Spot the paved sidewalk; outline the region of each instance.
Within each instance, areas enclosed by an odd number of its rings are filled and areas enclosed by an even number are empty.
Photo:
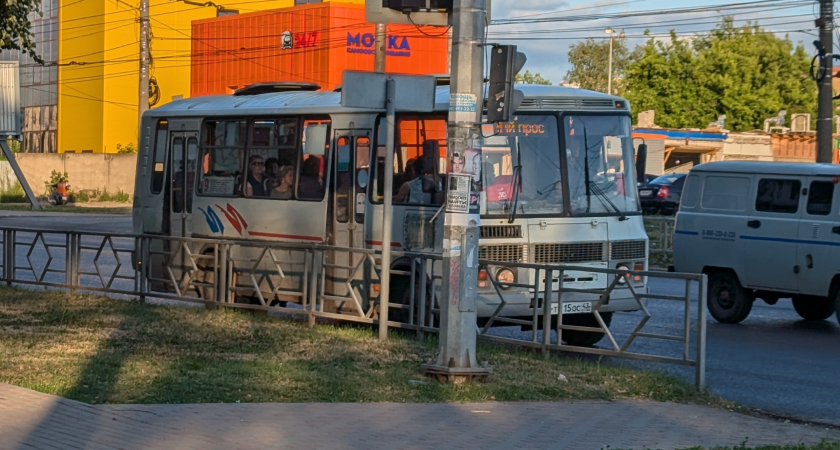
[[[0,383],[0,450],[149,449],[416,449],[427,448],[480,449],[577,449],[626,448],[670,449],[701,445],[708,447],[737,445],[748,438],[748,446],[787,443],[816,443],[823,439],[840,441],[840,431],[755,418],[704,407],[648,401],[450,404],[213,404],[191,405],[90,405]]]

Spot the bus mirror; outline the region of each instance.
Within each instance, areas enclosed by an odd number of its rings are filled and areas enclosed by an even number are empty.
[[[423,168],[426,173],[437,173],[437,169],[439,158],[439,141],[430,139],[423,142]]]
[[[636,158],[636,166],[637,182],[640,182],[644,180],[644,176],[646,172],[647,144],[641,143],[638,148]]]
[[[306,126],[304,139],[305,145],[305,153],[310,155],[323,156],[327,145],[327,138],[328,124],[310,124]]]

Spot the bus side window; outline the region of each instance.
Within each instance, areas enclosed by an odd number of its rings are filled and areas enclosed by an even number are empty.
[[[251,133],[248,149],[247,161],[248,165],[248,176],[245,194],[254,197],[266,197],[282,200],[293,200],[298,163],[299,119],[295,117],[286,118],[254,120],[251,124]],[[265,165],[263,167],[253,166],[261,162]]]
[[[326,153],[329,143],[328,139],[330,126],[328,120],[308,120],[304,121],[303,142],[301,154],[300,174],[297,189],[298,199],[305,200],[322,201],[325,193]]]
[[[166,152],[168,128],[168,121],[164,120],[160,120],[157,125],[156,130],[154,145],[152,178],[151,183],[151,192],[154,194],[160,194],[162,190],[165,178]]]
[[[203,134],[200,149],[200,169],[198,187],[198,193],[203,195],[222,196],[233,196],[238,195],[241,188],[241,174],[242,156],[244,152],[246,121],[205,121],[202,132]]]

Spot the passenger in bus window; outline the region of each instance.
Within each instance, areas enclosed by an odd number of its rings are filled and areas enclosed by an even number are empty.
[[[416,159],[412,158],[407,161],[405,172],[399,177],[400,181],[399,187],[393,201],[396,203],[409,203],[409,197],[411,185],[410,183],[416,179],[417,175],[415,169],[415,165]],[[395,181],[394,186],[398,185]]]
[[[264,171],[265,169],[263,156],[258,155],[252,155],[249,159],[249,168],[246,187],[246,196],[251,197],[265,197],[267,193],[265,187]]]
[[[270,197],[287,200],[293,198],[293,193],[294,179],[293,168],[290,166],[285,166],[279,169],[276,179],[275,186],[270,193]]]
[[[323,183],[321,179],[320,172],[321,158],[311,155],[302,163],[300,174],[301,173],[298,190],[299,198],[312,199],[319,199],[323,197]]]

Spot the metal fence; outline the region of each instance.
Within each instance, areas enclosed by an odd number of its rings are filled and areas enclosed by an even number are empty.
[[[0,273],[7,284],[52,287],[77,292],[103,293],[146,301],[175,300],[219,306],[281,312],[315,323],[316,318],[350,322],[379,323],[379,279],[382,268],[381,254],[376,250],[295,243],[166,237],[161,236],[47,231],[32,229],[0,228]],[[481,339],[538,348],[623,357],[694,366],[698,388],[704,388],[706,276],[655,272],[620,271],[606,268],[514,263],[504,262],[505,267],[531,269],[533,283],[503,284],[491,276],[493,293],[483,295],[498,296],[499,306],[485,324],[476,330]],[[436,254],[394,251],[388,326],[425,332],[437,332],[438,300],[441,289],[441,256]],[[637,318],[639,323],[628,333],[615,332],[604,322],[602,309],[617,289],[629,289],[638,305],[638,311],[625,313],[630,319]],[[563,324],[563,314],[551,314],[553,305],[561,312],[567,294],[587,294],[596,300],[591,312],[598,322],[593,328]],[[649,332],[651,300],[682,304],[681,332],[669,334]],[[528,288],[535,300],[531,318],[507,315],[505,296],[509,287]],[[630,280],[637,277],[666,279],[681,286],[679,295],[661,295],[634,288]],[[563,284],[565,272],[584,271],[608,277],[606,288],[583,289]],[[603,333],[602,347],[575,347],[563,342],[563,331],[583,331]],[[666,349],[658,354],[639,350],[638,341],[648,339],[680,343],[679,353]],[[493,325],[522,326],[533,330],[529,333],[513,330],[501,335]],[[490,260],[479,262],[484,268],[501,264]],[[692,297],[697,294],[696,315],[692,318]]]
[[[533,283],[502,283],[494,277],[489,277],[500,304],[485,326],[479,330],[480,337],[492,341],[529,346],[543,351],[556,350],[622,357],[691,366],[695,367],[695,384],[699,390],[705,389],[706,303],[707,275],[703,274],[683,274],[652,271],[620,270],[587,266],[563,266],[503,263],[505,267],[530,269],[534,272]],[[624,289],[630,291],[639,311],[625,313],[639,320],[632,330],[621,338],[610,327],[604,318],[602,310],[616,289]],[[569,325],[563,323],[564,314],[551,314],[553,309],[563,312],[564,294],[587,294],[598,300],[592,307],[592,314],[596,321],[592,326]],[[681,304],[682,327],[679,333],[658,333],[647,331],[652,316],[649,307],[651,300]],[[533,304],[537,305],[530,318],[508,317],[505,313],[507,291],[512,288],[526,288],[533,296]],[[605,289],[590,289],[569,287],[564,284],[567,272],[586,272],[606,275],[608,282]],[[563,339],[563,330],[603,334],[607,347],[580,347],[566,344]],[[669,280],[682,286],[681,295],[650,294],[645,287],[634,285],[636,277],[642,277],[647,284],[652,279]],[[531,328],[530,339],[515,338],[493,335],[491,327],[499,322]],[[634,350],[633,345],[640,339],[674,342],[681,344],[678,350],[663,348],[660,354],[642,353]],[[492,274],[491,268],[500,264],[492,261],[480,261],[480,267]],[[692,331],[696,341],[692,352]],[[695,292],[697,300],[696,305],[691,305]],[[696,314],[692,315],[693,307]]]
[[[650,254],[649,265],[652,268],[667,269],[672,262],[673,258],[673,248],[675,224],[675,217],[649,217],[645,216],[644,221],[647,234],[649,238],[649,250]]]

